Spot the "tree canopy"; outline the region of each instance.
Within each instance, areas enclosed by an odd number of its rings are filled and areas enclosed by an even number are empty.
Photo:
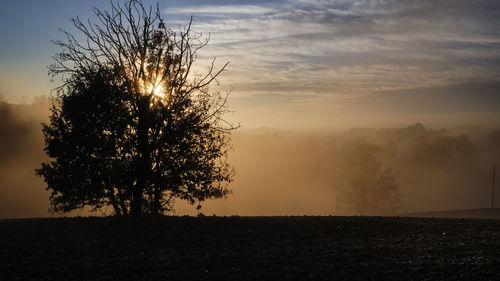
[[[342,166],[337,184],[337,203],[339,211],[346,211],[359,215],[387,215],[394,214],[402,205],[399,187],[389,168],[384,169],[376,157],[379,150],[378,146],[361,140],[357,140],[350,143],[344,144],[341,153],[341,160]]]
[[[157,214],[171,210],[174,198],[184,199],[191,203],[227,196],[234,171],[227,161],[227,154],[230,148],[230,132],[237,127],[224,120],[223,116],[227,111],[227,94],[209,90],[209,84],[218,83],[217,78],[226,69],[227,63],[217,70],[214,59],[204,75],[193,70],[198,51],[209,42],[191,31],[191,22],[183,29],[175,31],[167,27],[161,16],[159,7],[145,7],[139,0],[132,0],[126,3],[112,2],[110,12],[94,8],[98,23],[84,22],[78,17],[72,20],[75,28],[85,40],[80,41],[72,33],[65,31],[66,40],[53,42],[63,50],[53,57],[54,63],[48,67],[52,77],[61,76],[63,84],[55,89],[50,122],[43,125],[46,152],[50,157],[36,173],[43,177],[51,194],[51,210],[65,212],[89,206],[95,210],[110,206],[117,215],[152,213]]]

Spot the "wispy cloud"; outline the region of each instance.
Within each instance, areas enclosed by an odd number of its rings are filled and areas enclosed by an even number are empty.
[[[215,56],[222,60],[231,61],[230,70],[226,75],[226,81],[234,86],[234,94],[244,96],[258,94],[310,95],[318,101],[336,100],[335,96],[346,95],[363,98],[368,95],[376,95],[381,91],[445,86],[467,82],[500,80],[500,17],[500,2],[492,0],[467,1],[463,0],[451,1],[425,0],[419,1],[366,0],[354,1],[289,0],[265,2],[257,4],[188,7],[172,9],[169,14],[194,14],[196,30],[211,35],[212,40],[200,59]],[[288,99],[276,99],[284,103]],[[306,102],[303,98],[294,102]]]
[[[206,15],[256,15],[270,13],[274,12],[274,9],[262,6],[254,5],[215,5],[211,6],[207,5],[202,6],[180,7],[167,9],[163,12],[166,14],[183,14]]]

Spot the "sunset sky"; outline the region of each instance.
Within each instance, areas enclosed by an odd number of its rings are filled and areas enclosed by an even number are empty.
[[[267,126],[281,128],[329,128],[351,126],[399,126],[419,121],[427,124],[448,125],[467,123],[500,122],[498,111],[500,107],[500,1],[348,1],[294,0],[268,1],[188,1],[159,1],[162,13],[169,25],[175,28],[186,24],[192,14],[195,30],[211,37],[210,43],[203,51],[200,58],[201,65],[209,58],[216,57],[219,64],[230,61],[228,71],[223,74],[222,85],[233,88],[229,106],[235,111],[229,118],[248,128]],[[50,82],[46,67],[58,50],[49,40],[63,39],[58,27],[74,32],[70,19],[78,15],[83,19],[92,18],[92,6],[105,9],[110,5],[107,1],[26,0],[2,2],[0,13],[0,93],[6,101],[16,103],[30,101],[31,97],[48,94],[60,81]]]

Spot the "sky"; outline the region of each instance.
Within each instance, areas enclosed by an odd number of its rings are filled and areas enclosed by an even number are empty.
[[[215,56],[219,65],[230,61],[228,71],[223,73],[221,81],[223,86],[232,89],[229,108],[235,112],[227,118],[248,128],[263,127],[314,129],[359,126],[399,126],[416,122],[446,126],[461,123],[500,122],[498,110],[500,104],[500,2],[492,0],[464,1],[460,0],[384,1],[347,1],[297,0],[262,1],[159,1],[161,11],[169,26],[175,28],[184,26],[193,15],[194,31],[210,37],[210,43],[199,56],[200,67]],[[77,16],[92,20],[92,7],[106,9],[110,3],[106,1],[23,0],[3,2],[0,16],[0,95],[10,103],[26,102],[39,95],[47,95],[60,81],[50,82],[46,67],[51,63],[51,56],[60,51],[50,41],[63,38],[58,28],[73,31],[70,19]]]

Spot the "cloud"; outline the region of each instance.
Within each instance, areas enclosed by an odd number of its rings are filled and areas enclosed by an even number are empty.
[[[231,105],[235,110],[244,110],[245,108],[264,107],[278,107],[289,106],[292,104],[299,104],[306,101],[317,98],[313,95],[280,94],[266,93],[262,93],[260,94],[253,94],[249,96],[235,97],[230,99]]]
[[[318,85],[326,85],[321,92],[335,94],[328,87],[333,84],[356,92],[361,89],[367,93],[389,88],[412,87],[425,87],[457,81],[474,81],[482,79],[497,79],[500,75],[500,34],[495,27],[500,25],[500,3],[493,1],[430,1],[287,1],[264,3],[252,5],[208,6],[173,10],[177,12],[199,14],[204,16],[217,15],[227,12],[226,16],[208,20],[201,19],[194,23],[197,31],[211,34],[212,42],[203,54],[207,57],[215,56],[231,62],[231,71],[226,75],[231,82],[238,85],[236,92],[252,88],[256,85],[289,84],[288,90],[293,92],[302,85],[310,84],[310,91],[318,92]],[[391,69],[377,70],[379,65],[391,65]],[[408,76],[402,75],[401,71],[409,68],[412,72],[404,71]],[[329,70],[313,71],[314,68]]]
[[[274,9],[263,6],[253,5],[211,5],[213,6],[206,5],[201,6],[183,7],[171,8],[164,10],[164,13],[168,15],[173,14],[184,14],[203,15],[218,16],[222,15],[226,16],[237,15],[256,15],[269,13],[274,12]]]
[[[372,104],[372,106],[383,105],[386,107],[390,104],[397,104],[399,107],[416,112],[433,112],[461,114],[483,112],[498,115],[497,112],[500,107],[500,94],[499,96],[500,82],[470,82],[451,85],[418,88],[397,90],[383,91],[373,95],[367,102]]]

